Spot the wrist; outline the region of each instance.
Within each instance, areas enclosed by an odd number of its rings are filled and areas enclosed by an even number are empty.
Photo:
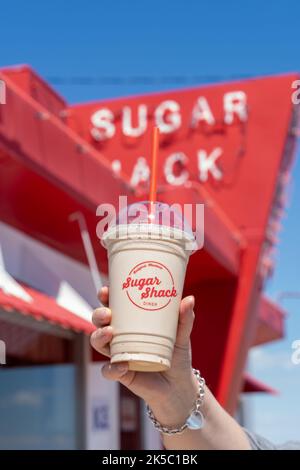
[[[171,427],[176,427],[185,423],[192,410],[196,400],[199,388],[198,382],[191,368],[191,370],[188,379],[178,383],[176,382],[170,389],[169,393],[160,399],[148,404],[157,420],[164,426]]]

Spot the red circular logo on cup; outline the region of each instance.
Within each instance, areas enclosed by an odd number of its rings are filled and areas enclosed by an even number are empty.
[[[122,290],[126,292],[128,298],[134,305],[142,309],[151,311],[160,310],[166,307],[177,294],[174,284],[174,280],[171,271],[162,263],[155,261],[145,261],[138,264],[132,268],[127,277],[123,282]]]

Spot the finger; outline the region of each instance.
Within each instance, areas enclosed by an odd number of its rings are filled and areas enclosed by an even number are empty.
[[[95,309],[92,315],[92,321],[94,325],[98,328],[102,327],[106,325],[109,325],[111,321],[111,310],[107,308],[103,307],[102,307]]]
[[[111,380],[117,380],[122,377],[122,376],[128,372],[128,363],[124,362],[120,363],[114,363],[116,364],[106,363],[102,368],[102,373],[105,378]]]
[[[112,339],[113,335],[112,327],[111,326],[107,326],[103,328],[99,328],[91,334],[90,341],[91,344],[94,349],[100,353],[107,356],[110,356],[110,351],[109,344]]]
[[[189,347],[191,333],[193,325],[195,315],[193,310],[195,301],[193,296],[190,296],[182,299],[180,306],[178,327],[177,331],[176,342],[176,346],[183,347]]]
[[[108,306],[109,300],[109,290],[107,286],[103,286],[99,291],[98,296],[98,298],[103,305],[104,306]]]
[[[110,364],[112,363],[106,363],[102,368],[102,374],[106,379],[111,380],[117,380],[124,385],[128,387],[130,386],[132,382],[135,375],[135,371],[129,371],[129,366],[127,362],[122,362],[118,363]]]

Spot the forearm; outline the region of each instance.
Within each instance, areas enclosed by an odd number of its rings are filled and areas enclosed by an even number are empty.
[[[164,435],[163,439],[164,445],[167,449],[172,449],[223,450],[229,450],[234,449],[245,450],[251,448],[248,439],[243,430],[238,424],[219,404],[213,396],[207,386],[203,407],[203,414],[205,418],[205,424],[203,428],[199,430],[193,430],[187,429],[180,435],[169,436]]]
[[[247,450],[251,449],[249,441],[243,430],[235,420],[221,407],[208,388],[206,387],[202,411],[205,419],[205,423],[203,428],[199,430],[194,430],[186,429],[182,434],[168,435],[163,435],[163,442],[166,449],[171,449],[182,450],[186,449],[199,450],[229,450],[234,449],[243,450]],[[167,426],[175,426],[181,424],[185,421],[187,414],[182,403],[178,402],[176,394],[167,401],[152,408],[157,419],[163,424]],[[186,390],[186,402],[189,403],[192,397],[197,395],[197,385],[194,381],[194,389]]]

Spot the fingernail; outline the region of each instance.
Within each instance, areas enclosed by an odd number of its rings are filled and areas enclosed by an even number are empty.
[[[118,373],[123,374],[127,372],[128,370],[128,365],[125,363],[120,363],[122,364],[117,364],[116,367]]]
[[[102,333],[103,335],[107,337],[111,335],[112,329],[109,325],[108,327],[103,328]]]
[[[108,315],[109,311],[107,308],[103,307],[99,309],[99,316],[102,320],[103,319]]]

